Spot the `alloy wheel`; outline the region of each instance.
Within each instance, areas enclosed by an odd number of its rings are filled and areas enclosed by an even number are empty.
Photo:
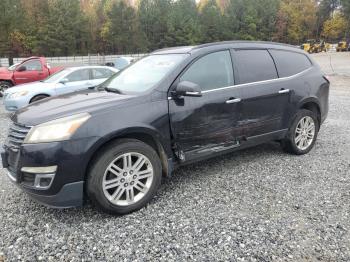
[[[132,152],[126,153],[119,156],[110,163],[105,172],[102,182],[102,186],[105,197],[113,204],[119,206],[128,206],[134,204],[142,199],[147,193],[152,185],[154,174],[153,166],[150,161],[145,155],[139,153]]]
[[[303,151],[309,148],[313,142],[315,136],[316,128],[314,120],[309,116],[304,116],[298,123],[295,132],[295,136],[294,138],[295,144],[299,150],[303,150]]]

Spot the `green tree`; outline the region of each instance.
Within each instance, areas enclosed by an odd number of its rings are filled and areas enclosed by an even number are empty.
[[[338,13],[333,16],[333,17],[329,19],[324,22],[322,36],[328,40],[339,40],[345,37],[347,22],[343,15],[339,13]]]
[[[225,21],[220,8],[217,4],[216,0],[208,0],[205,5],[201,8],[199,16],[201,25],[202,37],[202,42],[211,42],[220,41],[227,38],[226,31],[224,30],[225,26]]]
[[[11,36],[14,31],[18,31],[24,26],[21,22],[23,18],[23,9],[20,0],[1,0],[0,3],[0,55],[5,56],[13,55],[12,50]]]
[[[165,36],[165,46],[188,45],[194,45],[199,43],[201,39],[201,31],[197,9],[195,0],[179,0],[174,2],[170,12],[169,17],[167,23],[167,32]]]
[[[146,48],[149,50],[160,48],[166,46],[166,42],[165,38],[168,32],[168,20],[171,8],[172,8],[172,0],[140,0],[139,8],[139,12],[138,12],[141,30],[144,34],[146,38]]]
[[[106,21],[102,28],[101,34],[102,38],[106,44],[107,51],[115,53],[127,53],[132,52],[139,49],[140,46],[137,40],[140,34],[139,30],[138,21],[136,15],[136,10],[127,4],[123,1],[113,1],[113,0],[106,3],[105,9]]]

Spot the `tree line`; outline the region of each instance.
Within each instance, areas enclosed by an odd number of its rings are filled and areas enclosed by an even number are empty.
[[[209,42],[229,40],[257,40],[274,41],[292,44],[300,44],[308,39],[323,39],[333,42],[350,37],[350,0],[202,0],[198,1],[194,0],[0,0],[0,57],[37,55],[54,56],[85,55],[89,53],[111,54],[132,53],[140,53],[171,46],[190,45]]]

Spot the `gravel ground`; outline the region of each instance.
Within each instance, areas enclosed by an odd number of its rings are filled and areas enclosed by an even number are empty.
[[[59,210],[50,209],[35,203],[8,181],[3,170],[0,169],[0,262],[2,255],[7,261],[24,260],[65,261],[80,260],[147,261],[151,260],[176,261],[186,260],[205,261],[316,261],[350,261],[350,255],[350,170],[350,76],[331,76],[332,83],[329,116],[321,130],[315,148],[306,156],[294,156],[283,153],[277,143],[270,143],[183,168],[175,172],[174,177],[164,182],[157,196],[148,207],[138,212],[122,217],[114,217],[99,213],[89,205],[79,209]],[[4,141],[9,117],[0,106],[0,144]]]

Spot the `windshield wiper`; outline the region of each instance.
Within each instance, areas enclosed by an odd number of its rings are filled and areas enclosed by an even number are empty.
[[[124,94],[118,89],[106,87],[100,87],[103,88],[105,91],[119,94]]]

